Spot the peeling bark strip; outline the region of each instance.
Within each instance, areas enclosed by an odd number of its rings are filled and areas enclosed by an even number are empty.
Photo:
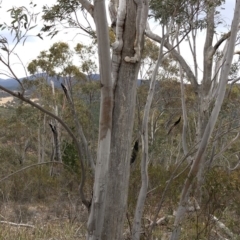
[[[114,89],[117,82],[117,78],[119,70],[119,66],[121,61],[121,52],[124,44],[123,39],[124,27],[126,15],[126,0],[120,0],[118,10],[118,12],[116,24],[116,39],[115,43],[112,44],[113,49],[112,66],[112,76]],[[136,3],[137,8],[136,23],[135,28],[136,26],[136,34],[134,44],[134,50],[135,52],[133,57],[131,57],[127,55],[124,59],[126,62],[133,63],[139,62],[141,57],[141,43],[144,32],[146,27],[146,23],[148,15],[149,0],[134,0],[135,5]],[[111,10],[113,7],[113,3],[110,4]],[[110,17],[113,19],[113,16]],[[113,13],[112,9],[111,12]]]
[[[170,128],[167,134],[168,135],[169,135],[175,126],[180,123],[181,119],[181,115],[178,120],[174,122],[174,123]]]
[[[133,57],[126,56],[125,59],[126,63],[127,62],[135,63],[140,61],[141,55],[141,43],[142,37],[146,27],[146,23],[148,15],[148,8],[149,0],[134,0],[134,1],[137,6],[136,26],[136,36],[134,44],[134,47],[135,53]]]
[[[126,0],[121,0],[119,4],[117,16],[115,16],[116,20],[113,21],[116,21],[116,40],[112,45],[113,49],[112,64],[112,77],[113,87],[114,89],[116,84],[119,68],[119,67],[121,60],[121,53],[123,46],[123,36],[124,24],[126,16]],[[114,6],[112,3],[111,7],[113,8]],[[110,11],[114,14],[114,10]],[[114,16],[112,16],[110,17],[114,19]]]
[[[111,20],[111,26],[112,28],[116,27],[117,13],[116,8],[117,10],[117,7],[116,0],[110,0],[109,3],[108,7]]]
[[[119,52],[122,50],[123,44],[123,33],[124,25],[126,14],[126,0],[120,0],[120,1],[118,9],[117,19],[116,26],[116,40],[112,45],[113,49]]]

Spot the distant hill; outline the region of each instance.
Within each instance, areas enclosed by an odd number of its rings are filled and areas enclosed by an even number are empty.
[[[19,84],[15,79],[11,78],[7,79],[0,79],[0,85],[10,90],[14,90],[15,91],[19,89]],[[56,88],[61,86],[62,79],[57,77],[47,77],[49,85],[51,81],[53,81]],[[46,75],[45,73],[41,73],[41,74],[32,75],[28,77],[20,78],[20,82],[21,81],[24,79],[32,80],[33,81],[37,79],[38,78],[42,77],[46,77]]]
[[[17,91],[19,88],[19,83],[14,79],[10,78],[8,79],[0,79],[0,85],[8,89],[13,91]],[[56,88],[60,87],[62,82],[63,82],[63,78],[61,77],[48,77],[48,83],[50,84],[51,81],[53,81]],[[41,74],[32,75],[27,78],[28,80],[33,80],[33,81],[40,77],[46,77],[46,74],[44,73],[39,73]],[[92,80],[93,81],[99,81],[100,79],[100,74],[92,74],[87,77],[87,78]],[[142,80],[138,80],[137,86],[142,85],[143,82],[146,82]],[[26,78],[20,78],[20,82],[21,81]]]
[[[17,89],[19,85],[16,80],[12,79],[0,79],[0,85],[11,90],[17,90]]]

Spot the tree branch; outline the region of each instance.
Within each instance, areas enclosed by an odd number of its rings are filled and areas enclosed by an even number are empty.
[[[26,170],[30,168],[31,168],[41,165],[54,164],[52,163],[56,164],[60,164],[64,166],[73,173],[74,173],[70,167],[65,164],[61,162],[55,161],[51,161],[47,162],[43,162],[30,165],[22,168],[4,177],[0,179],[0,183],[6,180],[14,175]]]
[[[168,41],[165,41],[164,43],[164,47],[165,47],[170,51],[171,51],[172,56],[177,60],[182,67],[185,72],[187,76],[189,81],[190,81],[193,86],[195,90],[196,93],[198,89],[198,83],[196,78],[193,73],[191,69],[184,59],[174,48]],[[147,37],[148,37],[153,40],[160,43],[162,42],[162,38],[156,34],[155,34],[150,30],[149,25],[150,24],[147,24],[145,33]]]
[[[77,129],[79,135],[83,143],[87,159],[90,163],[92,170],[93,174],[95,171],[95,165],[91,154],[89,150],[86,138],[83,131],[82,126],[79,121],[77,115],[74,104],[72,97],[69,95],[71,94],[70,91],[68,91],[64,84],[61,84],[63,90],[67,99],[69,105],[71,109],[72,113]]]
[[[88,11],[89,13],[93,18],[94,16],[93,17],[94,13],[93,15],[94,10],[94,6],[87,0],[79,0],[79,1],[82,5],[83,8],[86,9],[87,13]]]
[[[231,33],[232,32],[227,32],[229,33],[224,34],[218,41],[214,46],[213,48],[212,57],[214,55],[216,51],[223,42],[230,37]]]
[[[77,139],[71,130],[63,121],[63,120],[54,114],[48,111],[36,103],[25,97],[21,94],[18,92],[19,93],[14,93],[14,92],[0,85],[0,89],[21,100],[27,103],[41,111],[45,113],[59,122],[72,138],[76,146],[78,151],[78,155],[81,156],[81,152],[79,143]],[[83,192],[83,188],[85,181],[85,170],[83,161],[80,157],[81,170],[82,168],[81,180],[79,188],[80,196],[83,203],[88,209],[90,205],[90,204],[86,199],[84,194]]]

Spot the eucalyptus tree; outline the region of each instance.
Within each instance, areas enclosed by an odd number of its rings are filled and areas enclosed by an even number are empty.
[[[192,84],[198,100],[199,111],[196,132],[196,138],[194,142],[196,145],[196,153],[190,162],[191,167],[183,188],[180,202],[175,220],[174,227],[171,239],[178,239],[180,234],[181,225],[187,206],[188,197],[194,180],[197,176],[200,190],[203,179],[204,166],[206,157],[205,153],[222,104],[230,72],[235,47],[235,43],[240,21],[239,8],[240,2],[236,1],[235,10],[232,23],[231,31],[224,34],[216,42],[214,39],[218,24],[217,20],[217,7],[221,6],[222,1],[191,1],[192,4],[184,7],[184,2],[179,1],[174,4],[175,8],[168,8],[173,13],[177,14],[177,20],[181,23],[182,17],[186,19],[189,13],[193,13],[186,24],[183,25],[185,31],[191,31],[191,39],[188,37],[190,49],[193,57],[194,67],[193,72],[189,65],[184,61],[183,55],[175,50],[171,51],[172,56],[176,59],[185,73],[188,81]],[[199,73],[198,69],[200,64],[197,58],[197,49],[196,40],[198,32],[205,28],[206,36],[203,51],[203,75],[201,81],[199,81]],[[152,1],[153,12],[156,18],[161,20],[165,18],[168,11],[162,12],[165,6],[163,1],[161,4],[156,1]],[[160,37],[154,34],[150,30],[146,32],[149,37],[158,41],[163,41]],[[222,56],[214,63],[214,56],[220,48],[222,51]],[[165,42],[165,47],[170,50],[173,46],[170,40]],[[176,24],[175,35],[181,32],[181,25]],[[177,13],[181,8],[185,9],[181,14]],[[184,109],[184,121],[186,121],[186,109]],[[187,145],[185,141],[185,154],[187,151]],[[219,47],[226,41],[224,48]],[[199,198],[201,201],[201,195],[200,193]],[[206,14],[201,15],[204,11]]]
[[[75,47],[75,51],[72,51],[67,43],[59,42],[51,46],[48,51],[42,51],[39,56],[28,64],[28,70],[33,76],[37,76],[34,82],[39,83],[36,93],[38,94],[43,85],[48,91],[48,95],[44,94],[39,99],[40,104],[46,108],[48,107],[53,108],[56,116],[61,116],[62,119],[70,111],[73,116],[74,125],[76,126],[81,142],[82,149],[81,151],[83,159],[88,160],[93,170],[94,168],[94,164],[83,129],[83,124],[81,124],[84,113],[80,121],[76,109],[84,106],[80,100],[76,105],[75,97],[77,89],[73,90],[73,86],[79,86],[84,84],[90,73],[88,69],[94,70],[96,66],[90,59],[90,49],[92,48],[79,44]],[[57,161],[61,161],[61,146],[60,148],[61,141],[59,137],[61,132],[57,122],[55,122],[54,125],[50,124],[53,133],[54,145],[54,151]],[[80,56],[81,62],[80,68],[73,64],[73,60],[74,54]],[[62,86],[69,108],[65,108],[65,102],[62,98],[62,92],[55,88],[55,84],[57,87]],[[84,54],[82,53],[85,49],[89,53],[89,57],[84,58]],[[52,86],[52,90],[51,91],[50,82]]]
[[[99,60],[101,79],[101,104],[99,128],[99,142],[98,155],[96,164],[94,190],[88,226],[88,239],[122,239],[123,230],[123,226],[126,210],[128,186],[130,167],[130,160],[132,135],[135,108],[136,84],[139,69],[141,54],[141,48],[145,25],[148,12],[148,1],[133,2],[121,1],[111,1],[110,4],[112,26],[116,25],[116,40],[113,44],[112,62],[110,56],[110,47],[108,30],[108,26],[104,1],[94,1],[94,6],[87,1],[80,1],[75,4],[82,3],[77,7],[82,7],[92,16],[96,26]],[[50,11],[46,12],[45,19],[49,20],[49,13],[54,13],[54,6]],[[64,3],[64,1],[58,1],[59,5]],[[60,11],[64,11],[63,7]]]
[[[101,101],[99,125],[98,150],[95,171],[95,179],[91,203],[87,201],[85,195],[80,191],[82,200],[89,209],[88,230],[88,239],[123,239],[124,223],[127,206],[127,202],[130,167],[130,158],[136,95],[136,85],[141,59],[144,34],[155,41],[163,43],[163,45],[180,64],[188,81],[192,84],[199,100],[199,114],[196,143],[197,156],[192,156],[192,164],[184,186],[173,230],[172,239],[179,239],[180,228],[186,209],[186,201],[194,179],[200,171],[203,158],[208,142],[220,110],[225,91],[234,49],[239,18],[240,0],[236,1],[235,13],[231,32],[223,35],[213,46],[213,41],[216,28],[215,21],[215,9],[223,2],[194,0],[172,1],[150,1],[152,9],[149,13],[149,0],[110,0],[109,7],[112,27],[115,34],[115,41],[110,49],[109,32],[106,10],[105,1],[97,0],[92,1],[82,0],[74,1],[58,0],[54,6],[50,7],[44,6],[44,19],[49,25],[44,26],[43,31],[50,31],[50,35],[55,36],[58,32],[57,23],[61,22],[71,27],[78,28],[89,34],[97,42],[100,73]],[[177,37],[184,39],[191,30],[193,39],[196,39],[196,31],[206,29],[206,37],[204,49],[203,80],[199,83],[197,70],[198,68],[196,56],[194,58],[194,72],[182,55],[174,48]],[[153,33],[146,23],[148,14],[158,20],[160,25],[172,23],[172,34],[165,39]],[[75,135],[61,119],[52,113],[45,110],[40,106],[25,98],[24,91],[18,94],[10,91],[0,86],[0,88],[25,101],[56,119],[61,123],[75,141],[76,145],[79,145]],[[223,52],[223,56],[216,65],[216,70],[213,74],[213,57],[224,41],[226,41],[226,46]],[[85,27],[79,19],[80,10],[89,26]],[[6,41],[2,38],[3,50],[9,53],[6,47]],[[133,238],[137,240],[140,236],[138,231]],[[194,41],[192,49],[196,54],[196,46]],[[91,16],[93,22],[89,22],[87,16]],[[145,126],[147,125],[147,117],[144,118]],[[151,90],[148,98],[153,98]],[[80,156],[81,156],[81,148],[77,148]],[[136,222],[141,221],[141,213]],[[149,106],[146,110],[146,115],[148,114]],[[202,13],[204,18],[199,20]],[[211,104],[215,105],[211,111]],[[142,164],[146,164],[146,157]],[[27,19],[23,17],[20,22]],[[148,136],[144,136],[146,142]]]
[[[53,21],[58,18],[62,18],[72,23],[66,16],[75,11],[75,9],[86,11],[93,19],[95,24],[98,47],[99,62],[101,79],[101,102],[99,126],[99,140],[95,174],[94,188],[88,224],[88,239],[122,239],[123,235],[123,229],[127,204],[127,198],[130,167],[130,160],[133,124],[135,108],[136,88],[136,84],[140,63],[145,25],[148,14],[148,1],[132,1],[127,3],[127,1],[110,1],[112,24],[116,26],[116,40],[113,46],[113,55],[111,61],[110,52],[109,31],[108,27],[105,2],[96,0],[93,5],[88,1],[82,1],[58,1],[56,5],[51,9],[45,9],[46,15],[45,19],[52,21],[50,17],[53,13]],[[21,93],[17,94],[1,87],[14,96],[19,98],[42,110],[42,108],[24,96],[24,89]],[[18,20],[25,21],[22,26],[27,22],[26,17],[22,18],[24,9],[20,9],[16,11],[13,8],[12,12],[18,14],[14,17]],[[67,130],[74,139],[76,139],[73,134],[63,121],[53,114],[44,110],[51,116],[58,120]],[[95,37],[95,33],[90,30],[86,31]],[[87,204],[83,195],[81,195],[83,202]],[[53,34],[57,33],[56,29]],[[7,43],[3,40],[3,44]]]

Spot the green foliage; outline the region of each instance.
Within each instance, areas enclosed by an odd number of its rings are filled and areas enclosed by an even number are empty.
[[[52,5],[54,6],[48,7],[47,5],[43,7],[43,19],[46,23],[42,29],[43,32],[49,32],[49,36],[53,37],[58,33],[57,22],[61,22],[63,21],[70,27],[75,28],[79,28],[83,30],[89,34],[93,39],[96,39],[96,34],[89,25],[88,27],[83,27],[78,18],[77,13],[83,10],[80,2],[76,0],[66,1],[68,0],[57,0],[56,4]]]
[[[150,3],[150,8],[152,11],[155,20],[159,20],[161,23],[165,24],[169,22],[170,18],[174,18],[175,23],[181,23],[186,20],[189,20],[189,11],[188,7],[196,5],[196,9],[199,1],[197,0],[183,0],[177,1],[171,0],[161,1],[155,0],[151,0]]]
[[[7,22],[0,23],[0,28],[2,31],[6,29],[8,29],[13,37],[13,41],[14,43],[13,50],[22,40],[23,44],[24,44],[28,37],[27,33],[36,27],[37,18],[37,14],[33,13],[35,11],[33,11],[36,6],[36,5],[31,2],[30,5],[32,12],[28,10],[25,6],[19,7],[13,7],[10,9],[8,11],[12,20],[10,24],[5,23]],[[7,41],[7,39],[6,39],[1,36],[0,38],[1,40],[1,44],[3,45],[1,48],[2,50],[8,52],[10,47],[6,45]]]
[[[175,165],[171,165],[167,170],[163,165],[157,164],[150,164],[148,169],[149,179],[149,193],[147,196],[145,211],[146,215],[149,216],[153,215],[155,212],[155,208],[159,202],[162,196],[164,190],[176,167]],[[177,205],[181,191],[181,188],[186,176],[186,172],[180,175],[176,180],[173,180],[164,196],[164,200],[163,209],[166,214],[171,214]],[[133,215],[134,212],[138,195],[141,185],[140,162],[140,156],[136,161],[138,166],[134,166],[131,170],[129,192],[129,197],[128,201],[129,209]],[[183,166],[174,174],[178,175],[184,168]]]
[[[74,171],[74,172],[79,173],[80,169],[79,162],[79,158],[75,145],[73,143],[69,143],[65,141],[63,142],[64,148],[62,159],[62,161]]]
[[[142,59],[144,59],[148,57],[152,60],[155,61],[157,61],[159,52],[159,48],[156,44],[156,43],[151,40],[147,38],[146,37],[145,41],[142,57]]]
[[[27,68],[31,74],[41,73],[45,73],[49,76],[53,77],[60,76],[70,78],[74,78],[78,80],[85,80],[84,73],[88,76],[98,71],[95,61],[93,61],[96,51],[93,46],[89,46],[81,44],[77,44],[73,52],[67,43],[62,42],[58,42],[53,44],[48,51],[42,51],[38,57],[30,62]],[[81,65],[77,66],[73,64],[74,60],[72,59],[77,55],[80,59]]]
[[[59,42],[54,44],[50,47],[49,51],[42,51],[38,57],[30,62],[27,69],[31,74],[35,74],[39,72],[43,72],[50,76],[56,76],[61,75],[64,71],[64,73],[73,74],[78,76],[80,73],[77,67],[71,64],[72,60],[72,53],[68,44],[63,42]]]
[[[238,78],[238,74],[240,69],[240,61],[239,60],[232,63],[229,75],[229,79],[234,79]]]
[[[188,212],[186,220],[182,223],[182,234],[181,239],[208,239],[207,237],[213,236],[213,229],[215,229],[216,225],[211,219],[211,215],[213,215],[219,219],[237,235],[240,234],[238,225],[240,216],[239,205],[240,189],[239,170],[230,172],[219,167],[215,167],[207,172],[205,182],[202,188],[203,196],[199,211]],[[147,226],[146,219],[152,219],[156,212],[157,207],[161,198],[164,197],[164,201],[158,218],[167,217],[167,220],[163,224],[156,227],[152,236],[159,237],[165,232],[167,232],[172,228],[173,220],[171,217],[178,204],[183,184],[187,175],[188,171],[183,171],[186,167],[184,164],[176,171],[174,176],[179,176],[171,182],[168,189],[163,197],[164,190],[176,167],[176,165],[171,165],[167,170],[165,167],[158,164],[159,165],[150,165],[148,170],[149,174],[149,185],[143,220],[143,225]],[[131,169],[128,205],[130,220],[133,216],[138,195],[141,185],[139,159],[137,161],[138,164]],[[193,196],[195,196],[195,192],[192,192]],[[147,227],[145,231],[147,233]],[[146,234],[146,240],[148,238]]]
[[[175,24],[173,28],[177,25],[180,26],[185,26],[182,30],[181,28],[179,34],[185,33],[189,29],[198,29],[202,30],[207,27],[206,12],[212,7],[217,7],[223,5],[224,0],[213,1],[195,0],[181,0],[177,1],[171,0],[160,1],[156,0],[151,0],[150,3],[151,15],[155,20],[160,22],[161,24],[166,25],[172,20]],[[217,11],[215,11],[215,15],[218,15],[220,13]],[[219,20],[218,24],[222,22]],[[174,28],[173,31],[176,31]]]
[[[80,57],[81,61],[82,59],[80,69],[81,67],[82,72],[87,73],[85,74],[90,75],[97,72],[97,68],[96,61],[93,60],[96,53],[96,49],[94,45],[87,45],[89,46],[82,44],[78,43],[75,47],[74,49],[76,53],[79,57]]]

